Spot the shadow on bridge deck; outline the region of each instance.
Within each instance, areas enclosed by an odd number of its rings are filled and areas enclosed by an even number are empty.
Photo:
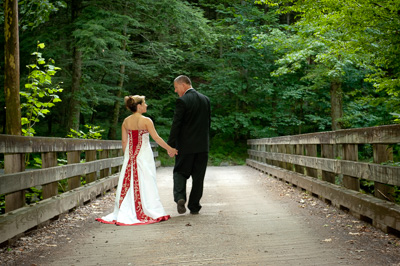
[[[247,166],[209,167],[206,176],[204,195],[202,202],[203,208],[199,215],[179,215],[176,211],[176,206],[172,199],[172,168],[160,168],[156,171],[161,199],[167,212],[171,215],[171,219],[163,223],[128,227],[102,224],[92,221],[86,224],[81,237],[72,239],[71,243],[43,252],[43,256],[31,256],[19,262],[17,265],[178,265],[224,264],[229,265],[382,265],[392,265],[400,262],[398,254],[388,254],[377,251],[385,240],[369,236],[374,243],[361,243],[367,241],[359,234],[349,234],[354,228],[349,229],[349,225],[341,225],[327,224],[327,212],[313,213],[305,208],[301,208],[301,203],[292,200],[285,191],[275,191],[286,187],[286,185]],[[334,212],[333,208],[316,199],[310,199],[322,208]],[[299,191],[289,188],[292,193],[303,194]],[[338,210],[339,216],[343,220],[345,214]],[[368,230],[378,231],[372,227]],[[399,247],[394,251],[399,252]]]

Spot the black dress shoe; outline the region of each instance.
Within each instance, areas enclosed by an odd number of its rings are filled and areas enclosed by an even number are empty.
[[[190,213],[193,215],[195,215],[199,214],[199,211],[191,211]]]
[[[177,206],[177,210],[179,214],[184,214],[186,211],[185,203],[186,203],[184,199],[180,199],[179,201],[178,199]]]

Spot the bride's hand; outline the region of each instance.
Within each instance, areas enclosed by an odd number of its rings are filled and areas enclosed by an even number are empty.
[[[174,148],[172,148],[168,150],[168,155],[171,157],[173,157],[178,154],[178,151]]]

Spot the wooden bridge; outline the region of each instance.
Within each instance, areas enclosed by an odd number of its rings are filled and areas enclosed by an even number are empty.
[[[247,165],[260,171],[308,192],[337,208],[347,211],[356,217],[371,224],[388,233],[400,234],[400,208],[393,200],[393,193],[400,184],[400,167],[393,160],[393,154],[398,157],[400,138],[400,125],[378,127],[355,129],[253,140],[248,140],[249,147]],[[21,235],[26,231],[92,200],[115,187],[118,179],[118,170],[122,162],[120,141],[84,140],[0,135],[0,153],[4,154],[5,167],[4,174],[0,176],[0,195],[6,195],[6,213],[0,216],[0,242],[5,242]],[[41,154],[42,162],[42,169],[14,173],[13,156],[27,156],[32,153]],[[206,204],[226,204],[226,201],[234,201],[236,206],[254,204],[256,210],[258,202],[250,196],[224,198],[221,203],[216,195],[212,195],[216,199],[210,202],[205,199]],[[43,200],[25,207],[24,190],[40,185],[43,190]],[[219,186],[229,187],[235,194],[248,193],[242,185],[234,186],[235,182],[242,184],[243,175],[236,181],[223,178],[217,182]],[[373,162],[358,162],[358,150],[363,151],[367,148],[373,149]],[[360,180],[374,182],[375,196],[360,192]],[[242,222],[256,225],[266,219],[271,222],[268,217],[261,213],[259,218],[252,216]],[[61,180],[67,185],[64,193],[58,193],[58,184]],[[57,158],[67,158],[67,164],[57,166]],[[232,171],[222,167],[215,175],[219,176],[224,171]],[[85,177],[86,184],[81,187],[81,177]],[[213,192],[220,196],[221,191],[217,190]],[[154,146],[154,157],[158,157]],[[233,171],[226,174],[233,177]],[[261,198],[263,194],[257,193],[257,197]],[[81,162],[81,158],[85,158],[85,162]],[[248,262],[256,262],[248,258]],[[289,216],[281,214],[290,220]],[[201,260],[202,264],[208,260]]]

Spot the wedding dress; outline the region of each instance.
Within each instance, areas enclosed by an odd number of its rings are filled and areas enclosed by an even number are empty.
[[[103,223],[121,225],[132,225],[149,224],[167,220],[171,217],[166,214],[160,200],[156,180],[156,169],[152,150],[149,139],[149,134],[147,130],[128,130],[128,141],[125,150],[124,159],[119,178],[115,201],[114,211],[106,216],[95,219]]]

